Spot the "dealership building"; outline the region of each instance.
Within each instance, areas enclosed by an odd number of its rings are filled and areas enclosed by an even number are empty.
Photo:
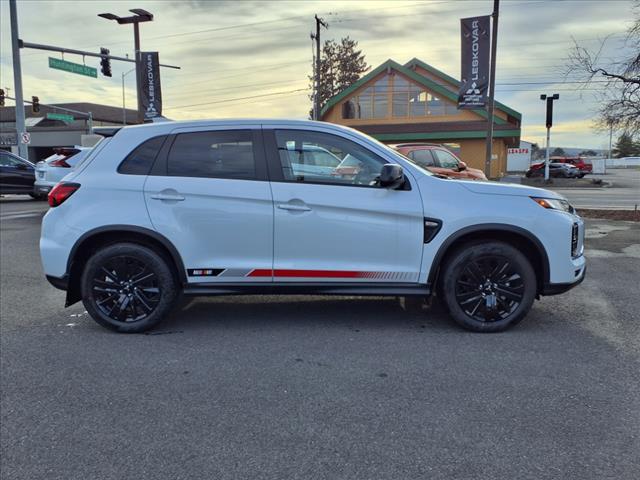
[[[364,76],[354,84],[328,100],[321,112],[321,120],[352,127],[368,134],[387,144],[422,142],[443,144],[460,156],[470,167],[484,169],[488,118],[487,110],[462,110],[457,108],[459,81],[426,63],[415,58],[404,65],[388,60]],[[491,167],[491,177],[497,177],[507,172],[507,149],[520,147],[521,124],[522,114],[496,101],[493,122],[493,157]]]
[[[29,154],[29,160],[34,163],[47,157],[52,154],[54,148],[81,145],[83,136],[89,134],[89,123],[86,117],[54,107],[61,107],[81,112],[91,112],[93,120],[93,127],[112,126],[119,126],[138,123],[136,110],[127,109],[99,104],[82,102],[84,103],[66,103],[50,105],[40,105],[39,112],[33,113],[31,107],[25,107],[26,128],[30,138],[28,150]],[[0,107],[0,149],[7,150],[18,153],[18,143],[19,139],[16,131],[15,106]]]

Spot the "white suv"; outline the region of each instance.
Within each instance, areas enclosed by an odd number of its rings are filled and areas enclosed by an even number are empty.
[[[169,313],[178,295],[279,294],[319,294],[424,297],[435,294],[442,298],[453,319],[465,328],[483,332],[501,331],[523,319],[538,296],[561,293],[578,284],[585,276],[583,249],[584,224],[567,201],[554,192],[516,185],[453,180],[437,177],[381,143],[354,130],[327,123],[277,120],[170,122],[114,129],[95,147],[85,161],[52,190],[48,197],[51,208],[44,218],[40,246],[45,273],[51,284],[68,292],[66,306],[82,300],[88,312],[101,325],[122,332],[141,332],[154,326]],[[309,169],[305,168],[305,151],[327,151],[338,160],[350,157],[349,169]]]

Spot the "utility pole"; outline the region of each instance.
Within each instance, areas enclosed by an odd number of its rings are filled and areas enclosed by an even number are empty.
[[[134,68],[130,70],[121,74],[122,76],[122,108],[123,122],[123,126],[126,126],[126,113],[125,92],[125,76],[136,70],[136,68]]]
[[[486,142],[486,147],[485,174],[488,179],[491,175],[492,148],[493,134],[493,122],[494,110],[495,88],[496,57],[497,47],[498,24],[499,10],[499,0],[494,0],[494,7],[492,15],[491,55],[490,64],[489,95],[487,108],[488,126]]]
[[[612,143],[613,125],[613,121],[611,120],[609,120],[609,141],[608,158],[611,159],[612,157]]]
[[[22,142],[22,134],[26,132],[22,82],[20,54],[19,37],[16,0],[9,0],[10,12],[10,18],[12,41],[12,52],[14,81],[16,130],[18,143],[18,153],[20,157],[28,160],[28,146]]]
[[[321,18],[315,15],[316,27],[316,32],[314,36],[312,33],[312,38],[314,38],[316,42],[315,76],[314,83],[315,86],[314,91],[313,120],[320,120],[320,83],[321,79],[320,74],[320,47],[321,49],[320,30],[321,26],[328,28],[328,24]]]
[[[553,108],[553,101],[558,100],[559,98],[559,94],[548,95],[542,94],[539,98],[544,101],[546,100],[546,126],[547,132],[546,139],[545,172],[544,177],[545,181],[549,181],[549,170],[550,148],[550,130],[552,126]]]

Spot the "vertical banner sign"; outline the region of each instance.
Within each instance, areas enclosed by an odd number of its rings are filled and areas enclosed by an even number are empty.
[[[157,117],[161,117],[162,109],[161,87],[160,82],[159,59],[158,52],[140,52],[137,68],[138,80],[138,98],[140,99],[139,106],[139,116],[143,121],[147,121]]]
[[[470,109],[485,108],[487,101],[489,78],[490,36],[490,15],[461,19],[461,81],[458,99],[458,109]]]

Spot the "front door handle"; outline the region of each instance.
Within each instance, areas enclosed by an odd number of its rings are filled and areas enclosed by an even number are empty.
[[[305,205],[289,204],[280,204],[276,207],[283,210],[296,211],[303,212],[307,211],[311,211],[311,208]]]

